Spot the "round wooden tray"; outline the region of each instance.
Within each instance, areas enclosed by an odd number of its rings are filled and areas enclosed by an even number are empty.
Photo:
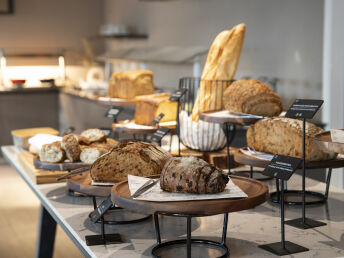
[[[127,99],[115,98],[105,97],[101,97],[97,99],[98,103],[105,105],[121,107],[135,106],[137,104],[137,100],[135,99]]]
[[[88,164],[80,162],[71,162],[55,163],[43,162],[35,158],[33,160],[34,167],[38,169],[50,170],[59,171],[65,171],[72,170],[84,167],[90,166],[90,164]]]
[[[234,153],[234,158],[235,162],[240,163],[238,164],[248,165],[256,167],[264,168],[269,164],[270,160],[266,159],[261,159],[250,155],[246,155],[239,150],[238,151]],[[310,169],[327,168],[339,168],[344,167],[344,159],[340,158],[336,158],[336,159],[320,161],[308,162],[306,162],[306,168]],[[300,168],[302,168],[302,165],[300,165]]]
[[[67,186],[67,187],[75,192],[81,193],[84,194],[91,196],[102,197],[107,197],[111,194],[111,190],[112,186],[96,186],[91,184],[92,180],[89,172],[85,172],[85,173],[80,174],[72,177],[66,180]]]
[[[332,140],[330,131],[326,131],[324,132],[319,134],[314,137],[311,138],[311,144],[315,147],[324,151],[340,153],[340,154],[344,154],[344,143],[334,142]]]
[[[231,176],[231,178],[235,184],[241,188],[248,196],[247,198],[227,199],[207,200],[172,202],[155,202],[134,200],[130,197],[130,193],[127,181],[122,181],[114,186],[111,191],[111,197],[113,202],[120,207],[147,214],[156,212],[165,213],[186,214],[213,215],[244,210],[252,208],[265,202],[269,197],[268,189],[267,185],[259,181],[253,179],[236,176]]]
[[[135,124],[133,120],[129,121],[121,121],[117,123],[113,123],[112,126],[113,130],[120,133],[139,134],[152,134],[156,132],[158,128],[157,126],[151,126],[139,125]],[[159,123],[160,128],[161,127],[166,127],[172,130],[176,130],[176,122],[174,121],[172,122],[167,122]]]
[[[262,116],[256,116],[254,115],[237,112],[235,112],[227,110],[223,110],[219,111],[211,111],[205,112],[199,115],[200,119],[207,122],[218,123],[227,123],[235,125],[248,125],[254,123],[258,120],[262,119],[264,117]]]

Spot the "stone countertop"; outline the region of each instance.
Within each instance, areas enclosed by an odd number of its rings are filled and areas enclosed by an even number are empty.
[[[156,244],[154,224],[152,219],[138,223],[123,225],[105,225],[105,233],[120,233],[124,238],[124,243],[105,246],[86,246],[84,239],[85,235],[100,234],[100,225],[91,222],[87,215],[92,211],[92,199],[88,197],[73,197],[68,195],[65,183],[47,184],[37,185],[32,182],[17,157],[19,149],[13,146],[5,146],[2,150],[6,158],[28,184],[55,219],[84,254],[90,257],[151,257],[151,248]],[[335,187],[331,187],[328,201],[325,205],[308,206],[306,211],[307,217],[325,222],[326,226],[306,230],[302,230],[286,225],[286,240],[307,247],[310,251],[284,257],[339,257],[344,256],[344,190]],[[259,248],[258,245],[280,241],[280,209],[278,205],[267,202],[253,209],[229,214],[229,221],[227,237],[227,245],[230,250],[230,257],[277,257]],[[211,240],[220,241],[222,229],[223,215],[192,219],[192,236]],[[162,240],[170,240],[186,237],[186,218],[161,216],[160,221]],[[296,206],[292,207],[286,206],[286,220],[297,218],[301,217],[301,207]],[[307,189],[323,192],[325,188],[325,184],[306,178]],[[288,189],[299,189],[301,185],[301,179],[300,175],[294,175],[288,183]],[[185,248],[178,248],[165,257],[185,257]],[[201,252],[193,247],[192,252],[199,257],[212,257],[217,254],[213,252]],[[268,182],[270,191],[274,191],[274,179]]]

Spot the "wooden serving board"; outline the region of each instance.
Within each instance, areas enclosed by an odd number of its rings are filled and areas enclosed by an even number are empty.
[[[320,149],[324,151],[330,152],[334,152],[342,154],[344,154],[344,143],[334,142],[332,141],[331,136],[331,132],[329,131],[325,131],[325,132],[318,134],[314,137],[311,138],[311,144],[315,147]]]
[[[247,198],[227,199],[201,200],[196,201],[166,202],[156,202],[133,200],[130,196],[130,192],[128,182],[124,181],[114,185],[111,191],[111,197],[113,202],[120,207],[146,214],[153,213],[157,211],[162,212],[180,214],[194,214],[213,215],[239,211],[249,209],[264,203],[269,197],[268,187],[265,183],[249,178],[235,176],[231,176],[232,181],[244,191],[248,196]]]
[[[228,110],[222,110],[220,111],[211,111],[205,112],[199,115],[200,119],[207,122],[218,123],[226,123],[236,125],[248,125],[254,123],[259,120],[263,118],[263,116],[257,116],[249,114],[242,113],[230,111]]]
[[[238,164],[248,165],[256,167],[264,168],[271,162],[269,161],[271,160],[258,158],[252,155],[248,155],[243,153],[239,150],[238,151],[234,153],[234,158],[235,162],[240,163]],[[306,162],[306,168],[308,169],[329,168],[339,168],[344,167],[344,159],[342,158],[335,158],[337,159],[318,161]],[[302,164],[301,164],[299,168],[302,168]]]
[[[67,187],[72,190],[76,192],[77,192],[91,196],[102,197],[107,197],[111,194],[111,190],[112,186],[98,186],[92,185],[92,179],[89,172],[84,172],[86,173],[79,174],[67,179]]]
[[[68,171],[58,171],[50,170],[38,169],[34,167],[33,159],[34,159],[33,155],[31,153],[27,152],[22,152],[24,153],[19,153],[18,156],[19,159],[28,171],[30,173],[29,175],[36,184],[55,183],[59,182],[63,182],[66,180],[56,181],[56,178],[68,174]]]
[[[71,162],[55,163],[43,162],[35,158],[33,160],[34,167],[38,169],[52,170],[59,171],[65,171],[72,170],[84,167],[90,166],[90,164],[88,164],[80,162]]]
[[[113,123],[112,126],[113,130],[120,133],[139,134],[152,134],[156,132],[158,128],[158,126],[151,126],[141,125],[135,124],[134,120],[130,120],[132,121],[120,121],[117,123]],[[172,130],[176,130],[176,121],[172,121],[174,122],[165,122],[159,123],[160,128],[161,127],[166,127]]]

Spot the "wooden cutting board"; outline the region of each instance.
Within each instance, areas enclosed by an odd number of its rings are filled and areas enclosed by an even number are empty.
[[[55,179],[59,177],[67,174],[69,172],[67,171],[56,171],[52,170],[36,169],[34,166],[33,160],[33,156],[31,153],[27,152],[23,152],[18,154],[19,159],[25,167],[29,173],[29,175],[33,181],[37,184],[55,183],[60,182],[65,182],[65,180],[57,181]]]

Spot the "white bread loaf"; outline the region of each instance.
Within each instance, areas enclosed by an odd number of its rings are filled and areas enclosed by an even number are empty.
[[[213,110],[220,110],[224,107],[222,101],[223,91],[230,85],[216,85],[212,82],[205,83],[206,80],[233,80],[239,60],[244,39],[245,29],[245,24],[239,24],[230,30],[222,31],[215,39],[210,48],[204,69],[202,74],[200,86],[195,104],[193,108],[192,117],[193,121],[198,121],[200,113]]]

